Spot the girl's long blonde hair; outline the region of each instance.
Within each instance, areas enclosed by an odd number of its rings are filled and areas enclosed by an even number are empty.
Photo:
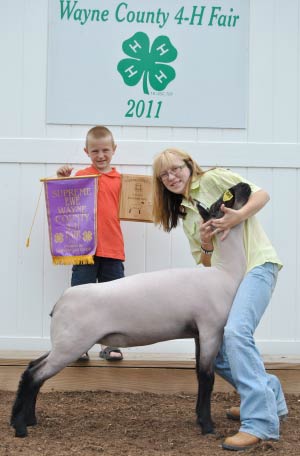
[[[183,197],[188,198],[192,181],[197,177],[203,175],[204,171],[199,166],[192,158],[190,155],[183,151],[175,148],[170,148],[161,152],[154,158],[153,167],[153,220],[156,225],[161,225],[165,231],[169,232],[173,228],[177,226],[179,217],[184,216],[181,206]],[[186,164],[190,171],[190,177],[184,195],[175,194],[168,190],[164,185],[160,177],[161,172],[173,166],[176,158],[180,158]]]

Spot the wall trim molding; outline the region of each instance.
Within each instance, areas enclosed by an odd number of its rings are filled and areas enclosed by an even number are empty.
[[[117,140],[118,148],[114,160],[114,165],[151,166],[153,157],[162,150],[169,147],[176,147],[187,151],[203,166],[226,166],[264,168],[300,168],[300,143],[278,143],[222,142],[168,141],[121,140]],[[84,139],[22,138],[0,138],[0,163],[36,164],[89,163],[83,154]]]
[[[174,354],[185,354],[194,356],[194,343],[193,339],[177,339],[179,340],[168,341],[141,347],[133,347],[123,349],[124,353],[129,352],[133,353]],[[50,338],[34,337],[0,337],[0,350],[37,351],[47,351],[51,349]],[[265,340],[257,339],[256,342],[259,349],[263,355],[274,355],[278,356],[282,354],[286,356],[295,355],[299,355],[300,351],[300,340]],[[96,345],[90,350],[94,352],[99,352],[99,345]]]

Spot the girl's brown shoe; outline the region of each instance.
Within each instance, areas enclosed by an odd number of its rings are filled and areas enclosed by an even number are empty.
[[[250,434],[243,432],[239,432],[233,436],[226,438],[222,445],[222,448],[227,450],[238,451],[243,451],[248,449],[258,444],[261,440],[257,437],[251,434]]]
[[[239,421],[240,419],[240,407],[236,406],[232,406],[234,407],[230,407],[226,412],[227,419],[228,418],[232,420]]]

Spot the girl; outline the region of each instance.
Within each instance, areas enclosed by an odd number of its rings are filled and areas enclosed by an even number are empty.
[[[233,436],[226,438],[222,445],[224,449],[237,450],[245,450],[262,440],[279,439],[279,420],[287,415],[288,411],[280,383],[277,377],[266,373],[263,362],[254,341],[254,332],[269,303],[276,283],[278,271],[282,266],[273,247],[258,221],[254,216],[269,200],[269,194],[254,184],[227,169],[216,168],[205,171],[185,152],[175,149],[167,149],[155,157],[153,165],[153,206],[154,222],[168,232],[177,226],[181,218],[184,231],[189,241],[191,252],[196,262],[208,267],[218,262],[219,253],[214,241],[214,234],[223,231],[221,239],[224,240],[232,227],[244,221],[244,240],[247,262],[247,271],[235,297],[224,331],[223,343],[215,362],[215,371],[237,389],[241,402],[240,407],[233,407],[226,413],[229,418],[240,420],[241,424],[239,432]],[[193,202],[195,198],[209,208],[226,190],[239,182],[246,182],[250,185],[252,192],[248,201],[241,209],[235,210],[222,206],[224,214],[223,218],[203,222]]]

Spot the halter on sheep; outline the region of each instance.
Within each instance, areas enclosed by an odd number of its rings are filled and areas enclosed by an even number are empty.
[[[214,432],[214,427],[211,417],[210,405],[214,379],[213,364],[222,340],[223,330],[236,291],[245,273],[246,262],[243,244],[243,223],[231,229],[226,239],[222,241],[216,235],[220,251],[220,263],[210,268],[174,269],[138,274],[110,282],[77,286],[66,290],[53,309],[51,325],[51,336],[52,348],[50,352],[30,363],[22,375],[12,412],[11,422],[17,437],[26,437],[27,427],[36,424],[35,407],[37,395],[44,381],[55,375],[89,349],[96,343],[125,347],[140,346],[173,339],[194,338],[196,349],[196,367],[198,382],[198,396],[196,408],[197,422],[201,427],[203,434]],[[223,199],[224,195],[210,207],[209,213],[198,203],[196,204],[204,220],[222,217],[221,204],[237,209],[246,203],[251,192],[250,187],[243,182],[229,189],[231,197]]]

